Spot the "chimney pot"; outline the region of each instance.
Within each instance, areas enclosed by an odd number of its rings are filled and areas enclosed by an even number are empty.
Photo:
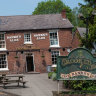
[[[62,18],[66,19],[66,10],[64,10],[66,9],[62,10],[61,14],[62,16]]]

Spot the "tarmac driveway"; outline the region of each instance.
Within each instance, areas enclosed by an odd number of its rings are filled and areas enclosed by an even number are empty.
[[[47,73],[43,73],[45,74],[26,74],[24,79],[29,82],[26,83],[26,86],[28,87],[25,88],[13,86],[13,83],[10,87],[10,84],[9,87],[6,89],[1,89],[4,91],[16,94],[22,96],[52,96],[52,91],[57,91],[57,84],[56,80],[55,82],[50,79],[48,79],[48,77]],[[16,85],[15,83],[14,85]]]

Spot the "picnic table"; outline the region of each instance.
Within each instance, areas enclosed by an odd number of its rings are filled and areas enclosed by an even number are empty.
[[[24,81],[23,77],[24,79],[24,75],[23,74],[19,74],[11,75],[2,74],[0,77],[0,81],[2,85],[3,84],[4,89],[6,86],[5,85],[13,83],[17,83],[18,87],[19,86],[21,82],[23,85],[23,87],[25,87],[26,81]]]

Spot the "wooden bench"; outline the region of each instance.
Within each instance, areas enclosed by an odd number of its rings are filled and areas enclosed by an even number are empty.
[[[21,84],[22,82],[24,89],[25,87],[25,85],[27,81],[20,81]]]
[[[15,80],[7,80],[9,81],[4,81],[2,82],[4,89],[7,84],[17,83],[17,86],[20,86],[19,83],[22,83],[24,88],[25,88],[25,85],[27,81],[23,81]]]
[[[27,81],[24,81],[23,78],[25,76],[21,75],[8,75],[10,76],[5,75],[7,76],[2,76],[2,80],[1,81],[3,85],[4,88],[6,88],[6,85],[9,84],[13,83],[17,83],[19,87],[19,83],[22,83],[23,84],[23,88],[25,88],[25,85]],[[12,78],[15,77],[17,78]]]

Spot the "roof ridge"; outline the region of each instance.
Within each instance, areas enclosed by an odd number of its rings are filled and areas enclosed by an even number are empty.
[[[39,16],[52,15],[62,15],[58,13],[59,14],[44,14],[32,15],[17,15],[5,16],[0,16],[1,17],[10,17],[23,16]]]

